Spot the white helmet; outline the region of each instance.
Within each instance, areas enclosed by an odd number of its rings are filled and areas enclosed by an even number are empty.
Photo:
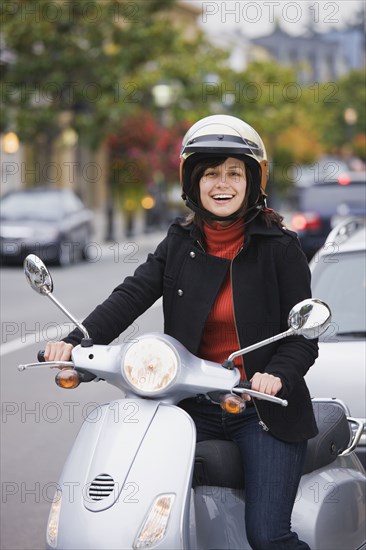
[[[263,204],[266,196],[265,192],[268,175],[268,162],[265,148],[262,140],[258,133],[248,124],[240,119],[229,115],[213,115],[204,118],[195,123],[184,136],[180,154],[181,163],[180,172],[180,179],[183,192],[182,196],[188,206],[196,211],[203,212],[191,197],[191,176],[193,168],[200,160],[218,156],[241,158],[252,175],[252,187],[248,206],[252,207],[258,204]]]

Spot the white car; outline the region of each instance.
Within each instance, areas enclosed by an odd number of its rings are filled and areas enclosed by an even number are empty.
[[[356,452],[365,468],[366,446],[365,420],[366,416],[366,383],[365,378],[366,360],[366,236],[365,219],[354,218],[337,225],[329,235],[324,245],[311,261],[310,266],[312,273],[312,287],[313,297],[323,300],[330,306],[332,313],[332,324],[319,341],[319,357],[305,377],[312,397],[339,398],[349,407],[350,416],[364,421],[364,431]]]

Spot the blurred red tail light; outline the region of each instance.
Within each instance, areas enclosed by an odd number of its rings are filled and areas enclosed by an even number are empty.
[[[345,186],[345,185],[349,185],[351,182],[351,180],[348,174],[341,174],[338,179],[338,184]]]
[[[314,230],[320,229],[322,224],[321,223],[321,219],[317,213],[298,213],[293,215],[292,221],[292,225],[295,231]]]

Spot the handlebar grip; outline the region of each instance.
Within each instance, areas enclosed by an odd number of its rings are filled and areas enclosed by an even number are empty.
[[[250,381],[246,380],[240,380],[239,384],[238,385],[239,388],[247,389],[251,389],[252,385]]]
[[[38,363],[39,362],[45,362],[45,356],[44,358],[45,350],[39,350],[37,356]]]

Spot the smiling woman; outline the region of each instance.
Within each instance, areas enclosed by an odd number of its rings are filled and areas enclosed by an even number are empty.
[[[131,276],[126,278],[83,322],[95,344],[108,344],[117,337],[159,298],[163,296],[164,330],[192,353],[206,361],[222,364],[232,351],[287,330],[287,317],[294,304],[310,297],[310,275],[307,261],[298,244],[297,236],[282,226],[282,217],[266,207],[267,157],[263,142],[256,130],[244,121],[228,115],[213,115],[197,121],[184,136],[180,153],[182,197],[192,213],[187,219],[177,218],[171,225],[165,238]],[[264,350],[256,350],[246,356],[245,363],[240,356],[233,358],[243,381],[251,381],[252,390],[287,399],[288,405],[283,415],[276,414],[272,404],[254,398],[238,418],[230,413],[224,418],[219,404],[207,405],[200,396],[185,399],[178,404],[192,417],[196,425],[197,441],[232,438],[238,445],[245,472],[247,506],[245,510],[246,535],[252,548],[289,548],[299,550],[310,549],[290,529],[290,518],[301,474],[307,440],[315,436],[317,429],[310,398],[303,376],[317,357],[317,344],[297,335],[280,344],[276,340]],[[70,356],[72,348],[81,342],[82,334],[76,329],[60,342],[48,342],[44,358],[54,360]],[[277,486],[292,488],[273,500],[269,494],[258,500],[257,486],[270,487],[275,479]],[[133,379],[141,379],[141,366],[135,356],[130,366]],[[147,367],[152,372],[157,364],[151,355]]]
[[[202,207],[221,217],[231,216],[241,208],[244,202],[246,191],[246,179],[245,166],[243,161],[229,156],[223,163],[216,166],[211,166],[205,170],[199,182],[200,196],[200,200]],[[218,221],[222,225],[227,225],[231,221]]]

